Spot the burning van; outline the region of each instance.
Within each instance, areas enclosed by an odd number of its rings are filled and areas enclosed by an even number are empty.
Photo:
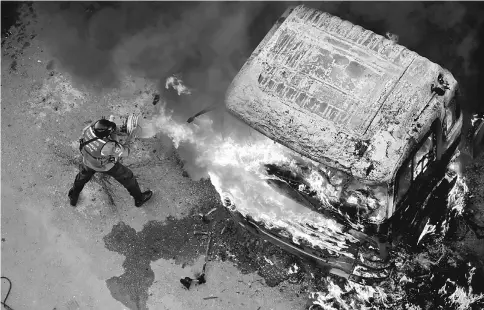
[[[432,194],[445,179],[446,169],[460,141],[463,118],[459,104],[458,83],[449,71],[389,39],[334,16],[303,6],[298,6],[287,10],[255,50],[234,79],[226,94],[226,107],[229,113],[247,126],[255,135],[254,153],[263,148],[267,158],[255,167],[248,167],[241,177],[224,180],[224,173],[211,172],[211,180],[221,195],[222,201],[237,222],[245,228],[299,256],[329,268],[331,273],[349,278],[383,278],[388,275],[390,263],[388,253],[397,237],[405,236],[405,242],[416,243],[429,218],[426,206],[432,203]]]

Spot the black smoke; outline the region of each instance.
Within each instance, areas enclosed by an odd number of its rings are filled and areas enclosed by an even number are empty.
[[[228,85],[252,50],[249,27],[264,4],[253,2],[249,3],[227,2],[107,2],[94,3],[75,2],[71,3],[37,3],[39,10],[50,20],[45,30],[45,39],[51,51],[65,70],[72,74],[77,83],[91,86],[96,89],[115,88],[119,86],[119,70],[127,70],[136,75],[159,81],[161,89],[167,77],[174,73],[181,74],[185,83],[196,89],[197,100],[186,101],[172,107],[177,112],[186,116],[200,107],[216,103],[223,104],[223,94]]]

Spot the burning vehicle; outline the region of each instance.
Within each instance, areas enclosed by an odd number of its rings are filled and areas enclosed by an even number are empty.
[[[460,143],[463,120],[459,99],[457,82],[449,71],[391,40],[337,17],[301,5],[287,10],[254,51],[234,79],[226,94],[226,107],[229,113],[250,129],[253,144],[247,144],[247,149],[235,148],[233,156],[244,157],[243,151],[264,152],[264,160],[253,161],[236,177],[229,177],[215,169],[209,173],[211,180],[234,219],[244,228],[302,258],[328,268],[330,273],[356,281],[374,281],[386,278],[391,270],[391,249],[398,243],[417,244],[427,224],[437,220],[433,213],[445,208],[433,199],[436,189],[449,187],[455,179],[446,178],[446,170]],[[483,129],[473,134],[480,144]]]

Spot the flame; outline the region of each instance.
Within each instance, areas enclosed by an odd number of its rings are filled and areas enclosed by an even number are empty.
[[[461,151],[457,150],[454,155],[449,165],[447,173],[446,173],[448,178],[457,177],[456,183],[453,188],[449,191],[448,198],[448,206],[450,210],[454,211],[456,215],[462,215],[465,205],[465,200],[469,192],[469,189],[467,185],[465,176],[464,175],[463,166],[460,160],[460,152]]]
[[[388,295],[382,288],[370,286],[362,285],[349,281],[346,282],[343,288],[333,282],[332,278],[328,277],[324,280],[327,289],[323,292],[314,292],[310,293],[310,299],[312,299],[312,304],[317,305],[324,309],[374,309],[375,304],[388,307]]]
[[[317,195],[321,202],[329,206],[332,201],[339,201],[340,196],[342,188],[337,188],[331,184],[327,178],[319,173],[313,170],[312,170],[306,180],[310,183],[312,188],[317,191]]]
[[[449,228],[450,221],[454,217],[462,216],[466,205],[466,199],[469,194],[469,190],[463,171],[462,166],[458,160],[459,152],[458,150],[452,159],[447,172],[447,178],[450,179],[456,177],[456,181],[454,185],[449,192],[447,198],[447,211],[448,209],[447,217],[442,224],[441,234],[445,236]]]
[[[428,219],[423,230],[418,239],[417,244],[418,245],[423,237],[428,234],[431,234],[435,232],[436,230],[436,226],[434,225],[429,225],[430,219]]]
[[[467,279],[468,289],[465,288],[458,285],[452,280],[448,279],[443,286],[439,289],[438,293],[447,300],[449,304],[454,305],[460,310],[470,309],[470,306],[478,301],[484,300],[484,294],[477,295],[473,294],[473,290],[471,284],[476,268],[472,267],[469,272],[466,276]],[[448,284],[455,289],[449,296],[449,289],[452,290],[452,288],[447,288]],[[470,264],[467,266],[471,267]]]
[[[344,251],[347,241],[356,242],[356,238],[349,241],[347,235],[341,234],[343,228],[336,221],[311,210],[280,194],[266,182],[268,178],[263,166],[268,163],[283,165],[290,168],[292,172],[300,172],[293,152],[268,138],[254,131],[243,139],[236,136],[223,136],[213,130],[211,119],[205,115],[201,116],[193,124],[179,123],[172,119],[171,112],[166,110],[166,103],[162,104],[160,113],[143,124],[147,136],[160,131],[171,138],[176,148],[182,143],[190,143],[196,150],[196,164],[206,169],[212,183],[223,201],[228,197],[242,215],[251,215],[253,219],[262,223],[268,228],[282,228],[295,244],[305,240],[315,247],[325,248],[334,253],[351,257],[351,254]],[[329,276],[325,281],[327,285],[325,291],[309,293],[314,304],[324,309],[371,309],[376,304],[386,307],[390,306],[389,295],[391,294],[393,301],[397,301],[402,293],[398,289],[391,291],[387,288],[367,286],[349,281],[342,287],[335,284]],[[308,186],[315,191],[320,200],[328,204],[339,199],[341,195],[341,185],[345,178],[307,159],[308,164],[313,166],[305,176],[306,184],[298,185],[301,191]],[[466,290],[458,286],[451,294],[447,291],[447,282],[438,292],[454,304],[459,305],[459,309],[484,298],[482,294],[477,296],[472,294],[472,289]],[[449,193],[449,209],[462,214],[468,189],[463,176],[458,173],[456,184]],[[180,79],[172,78],[167,80],[166,87],[177,87],[179,95],[183,93],[183,85]],[[400,283],[415,281],[399,272]],[[374,200],[368,199],[371,208],[378,204],[380,199]],[[432,232],[436,228],[428,225],[424,231],[426,233]],[[406,304],[407,309],[417,309],[415,305]],[[289,273],[297,272],[296,265]],[[376,207],[376,217],[381,215]],[[473,274],[471,270],[469,277],[469,284]],[[454,168],[454,172],[458,172],[458,168]]]
[[[458,175],[455,186],[451,190],[448,195],[448,204],[451,210],[455,211],[456,215],[462,215],[466,204],[465,200],[469,191],[466,181],[464,176]]]
[[[402,290],[402,285],[409,282],[415,282],[420,280],[410,278],[402,272],[398,272],[393,286],[385,286],[379,287],[359,284],[347,280],[344,286],[336,284],[330,276],[323,279],[324,289],[318,292],[311,292],[309,295],[312,305],[316,305],[324,309],[389,309],[395,307],[396,303],[400,303],[406,299],[405,291]],[[466,275],[467,283],[467,288],[459,285],[454,281],[447,279],[443,286],[435,292],[438,295],[445,301],[446,306],[461,310],[471,309],[476,303],[484,301],[484,294],[474,294],[471,284],[476,268],[468,264],[469,269]],[[419,306],[406,302],[404,309],[421,309]]]
[[[141,124],[143,137],[152,135],[156,132],[161,132],[171,138],[176,148],[182,143],[188,143],[195,148],[196,156],[195,163],[198,167],[205,168],[215,188],[220,195],[222,200],[225,193],[230,195],[239,212],[243,215],[251,215],[253,219],[263,224],[269,229],[278,228],[284,230],[294,243],[298,244],[303,240],[316,247],[328,249],[330,253],[335,253],[352,257],[354,256],[344,250],[349,246],[346,242],[357,242],[356,238],[342,234],[342,226],[333,219],[324,216],[280,194],[265,181],[269,178],[264,167],[268,163],[287,166],[294,170],[299,169],[295,161],[294,152],[259,133],[254,131],[243,137],[237,136],[237,132],[229,136],[213,131],[213,121],[205,115],[198,118],[196,122],[190,124],[177,122],[172,117],[172,112],[166,110],[166,102],[161,101],[161,111],[150,120],[144,119]],[[323,195],[323,191],[328,193],[328,197],[338,197],[341,190],[332,186],[328,179],[312,171],[307,178],[308,183],[317,190],[320,199],[330,199]],[[342,183],[334,180],[335,174],[327,171],[327,177],[333,178],[332,183]],[[180,80],[176,80],[179,87],[183,86]],[[170,85],[175,80],[171,79],[166,82]]]
[[[231,166],[224,169],[220,167],[212,167],[209,173],[212,183],[223,199],[227,191],[237,207],[237,211],[244,215],[251,215],[254,220],[263,224],[269,229],[276,227],[284,229],[292,239],[294,243],[299,244],[300,240],[304,240],[316,247],[325,248],[334,253],[338,253],[353,258],[353,255],[344,251],[348,247],[347,241],[355,242],[358,240],[348,238],[348,236],[338,235],[338,233],[343,233],[341,227],[335,220],[327,218],[298,204],[290,199],[281,195],[273,189],[259,177],[253,174],[241,173],[236,172],[236,167]],[[219,169],[214,172],[215,168]],[[311,224],[310,228],[307,224]],[[262,197],[261,192],[264,193]]]
[[[292,265],[291,265],[288,271],[288,273],[289,275],[298,273],[299,269],[299,266],[295,263]]]
[[[142,137],[148,137],[160,132],[170,137],[176,149],[183,143],[188,143],[194,148],[196,156],[194,164],[198,167],[205,169],[222,201],[226,194],[230,195],[234,204],[243,216],[249,216],[269,230],[276,229],[297,244],[308,244],[314,247],[328,250],[329,254],[354,258],[354,254],[349,249],[352,243],[359,242],[355,237],[345,232],[344,227],[334,219],[325,216],[283,194],[267,182],[268,179],[275,179],[279,177],[267,174],[266,163],[285,167],[304,179],[304,184],[299,185],[301,190],[312,190],[323,205],[349,218],[338,209],[332,206],[341,199],[344,185],[348,180],[348,176],[337,170],[304,158],[302,168],[300,155],[246,126],[244,130],[249,129],[248,134],[242,136],[237,130],[229,134],[216,132],[213,127],[213,121],[206,115],[202,115],[191,124],[178,122],[172,118],[172,111],[167,111],[167,102],[161,99],[159,113],[150,119],[143,119],[140,123]],[[368,219],[377,221],[386,216],[381,207],[386,198],[380,195],[363,199],[368,203],[365,212],[372,216]],[[178,77],[171,77],[166,80],[166,87],[177,87],[179,94],[189,94],[188,89]],[[363,185],[352,179],[351,187],[354,191]],[[349,222],[354,229],[362,229],[362,223]]]

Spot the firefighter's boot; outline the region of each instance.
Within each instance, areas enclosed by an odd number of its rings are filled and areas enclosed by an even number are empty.
[[[140,207],[152,197],[153,192],[150,190],[143,192],[140,200],[135,200],[135,206],[139,208]]]

